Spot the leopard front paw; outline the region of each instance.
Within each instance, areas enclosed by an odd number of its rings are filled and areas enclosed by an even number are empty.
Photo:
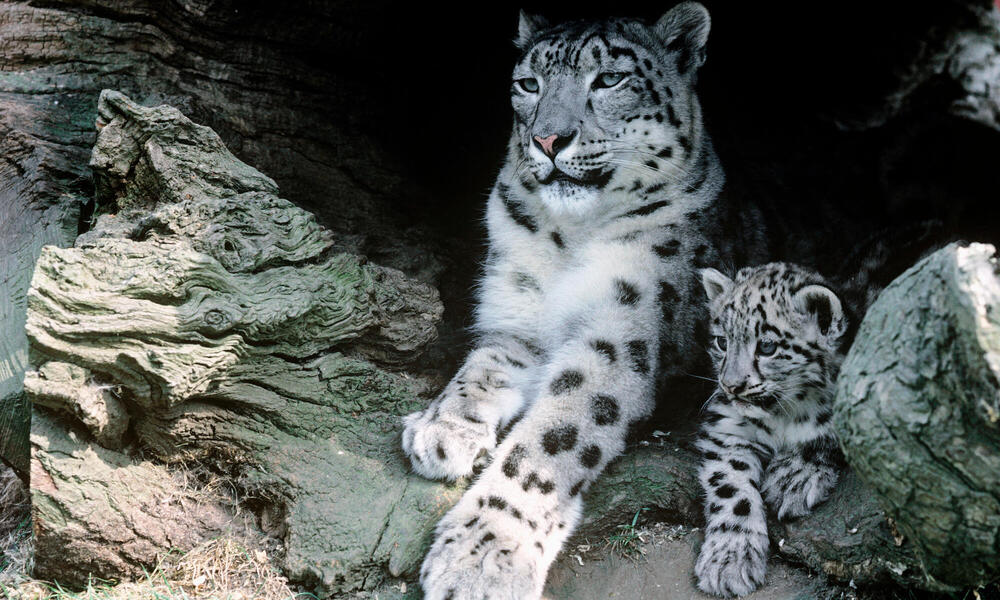
[[[729,532],[707,534],[694,569],[700,590],[710,594],[723,597],[743,596],[752,592],[765,581],[767,554],[769,544],[767,534],[750,534]]]
[[[541,597],[545,576],[542,552],[532,543],[529,531],[521,531],[514,523],[502,518],[490,518],[490,514],[497,515],[495,511],[468,510],[460,504],[443,518],[437,529],[436,537],[423,563],[420,579],[427,600],[536,600]]]
[[[800,470],[780,479],[766,477],[761,492],[767,502],[773,509],[780,520],[786,520],[807,515],[819,504],[827,498],[837,482],[838,474],[834,468],[826,465],[808,465]]]
[[[455,416],[439,410],[433,405],[424,411],[413,413],[405,417],[402,441],[403,448],[416,472],[427,478],[452,480],[472,473],[474,465],[479,457],[492,451],[496,444],[495,427],[478,419],[462,416]]]

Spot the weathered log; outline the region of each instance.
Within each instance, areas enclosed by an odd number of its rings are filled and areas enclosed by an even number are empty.
[[[993,246],[981,244],[962,246],[955,243],[922,260],[886,288],[868,312],[840,373],[834,420],[849,462],[872,489],[918,556],[926,588],[947,589],[985,584],[1000,575],[1000,277]]]
[[[213,517],[197,528],[176,514],[150,512],[150,503],[173,492],[183,499],[195,493],[180,487],[165,465],[197,460],[234,480],[241,493],[258,499],[261,523],[284,541],[284,567],[290,576],[330,592],[361,587],[381,563],[401,572],[412,570],[427,531],[454,492],[430,482],[410,480],[396,440],[399,416],[413,410],[428,383],[392,370],[413,363],[435,335],[442,308],[435,289],[333,248],[335,238],[307,213],[276,196],[274,181],[233,157],[210,129],[193,124],[172,107],[142,108],[118,93],[106,92],[99,101],[100,132],[93,156],[99,214],[94,228],[69,249],[43,248],[28,296],[28,329],[32,365],[24,386],[36,407],[32,438],[32,483],[38,574],[73,583],[83,582],[89,572],[106,578],[133,575],[170,547],[187,548],[226,527],[229,514],[221,505],[205,509]],[[131,456],[139,447],[153,453],[157,462],[135,465]],[[107,479],[107,489],[98,495],[92,488]],[[144,480],[148,484],[132,495],[128,490]],[[117,514],[114,528],[104,517]]]

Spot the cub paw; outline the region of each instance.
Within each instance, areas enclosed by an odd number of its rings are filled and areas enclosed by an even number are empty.
[[[436,537],[423,563],[420,579],[427,600],[535,600],[540,599],[544,583],[545,570],[541,562],[543,554],[531,544],[530,531],[521,532],[514,522],[501,519],[489,519],[490,514],[461,508],[461,504],[446,515],[438,526]]]
[[[413,413],[405,417],[402,441],[403,448],[416,472],[427,478],[452,480],[472,473],[477,459],[480,455],[489,453],[496,446],[496,435],[493,425],[463,417],[456,417],[437,410],[433,405],[424,411]]]
[[[699,589],[709,594],[724,597],[742,596],[751,593],[764,583],[766,572],[766,559],[769,542],[766,534],[740,534],[726,532],[715,534],[707,534],[694,569]]]
[[[812,509],[826,499],[836,484],[838,475],[836,470],[830,466],[806,464],[799,470],[781,477],[766,477],[761,490],[766,501],[773,509],[780,520],[786,520],[803,516],[810,513]]]

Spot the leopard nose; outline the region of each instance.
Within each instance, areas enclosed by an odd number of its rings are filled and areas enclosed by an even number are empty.
[[[547,156],[553,160],[559,152],[570,144],[578,132],[574,131],[567,134],[552,134],[544,137],[539,135],[533,137],[534,142],[543,152]]]

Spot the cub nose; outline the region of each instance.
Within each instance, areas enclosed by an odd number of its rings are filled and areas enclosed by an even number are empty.
[[[535,135],[533,138],[534,142],[543,152],[547,156],[553,160],[559,152],[571,143],[576,134],[575,130],[567,135],[552,134],[546,137]]]

